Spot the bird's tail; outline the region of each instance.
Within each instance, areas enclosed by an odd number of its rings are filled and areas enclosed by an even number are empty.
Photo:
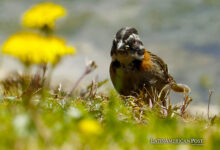
[[[178,83],[175,83],[170,86],[173,91],[178,92],[187,93],[191,92],[191,90],[187,85]]]

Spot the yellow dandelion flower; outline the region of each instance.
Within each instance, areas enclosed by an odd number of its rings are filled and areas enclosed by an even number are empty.
[[[81,120],[79,123],[79,127],[80,131],[84,133],[85,134],[89,135],[92,134],[97,134],[95,135],[102,133],[102,128],[100,124],[100,123],[95,120],[89,119],[83,119],[85,120]]]
[[[57,4],[46,2],[48,3],[42,3],[34,6],[25,12],[23,16],[23,20],[22,24],[24,27],[35,28],[41,28],[48,27],[51,29],[53,29],[55,20],[60,17],[64,16],[66,13],[65,9],[61,6]]]
[[[6,40],[2,47],[2,53],[5,54],[11,55],[18,58],[25,64],[33,64],[38,63],[36,64],[46,63],[50,63],[54,65],[58,62],[62,56],[75,53],[75,49],[74,47],[66,46],[66,44],[64,40],[63,39],[51,36],[48,37],[40,35],[41,34],[24,32],[12,35],[8,40]]]

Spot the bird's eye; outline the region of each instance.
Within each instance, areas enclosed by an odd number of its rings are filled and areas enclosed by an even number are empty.
[[[136,40],[133,40],[133,44],[136,44]]]

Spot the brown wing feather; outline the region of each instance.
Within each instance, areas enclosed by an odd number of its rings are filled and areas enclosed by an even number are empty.
[[[175,81],[172,76],[168,73],[168,69],[167,65],[161,58],[154,54],[150,52],[147,52],[151,55],[150,56],[153,66],[153,71],[157,77],[164,81],[165,83],[174,82],[175,82]]]

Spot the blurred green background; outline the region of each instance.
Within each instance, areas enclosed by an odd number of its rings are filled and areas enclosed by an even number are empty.
[[[55,28],[55,34],[63,37],[67,40],[68,44],[73,45],[77,47],[77,55],[73,57],[69,57],[62,61],[56,69],[53,75],[53,86],[61,82],[64,86],[69,87],[81,74],[85,67],[85,60],[90,59],[95,60],[99,67],[96,71],[82,82],[87,83],[98,75],[100,79],[104,79],[109,78],[110,51],[112,42],[114,35],[121,27],[128,26],[136,27],[146,48],[150,51],[162,57],[169,67],[170,72],[178,82],[187,84],[191,87],[194,104],[203,104],[208,103],[209,89],[214,89],[214,94],[212,100],[213,104],[219,105],[220,97],[220,82],[219,78],[220,74],[220,18],[220,0],[156,0],[102,0],[57,0],[49,2],[53,2],[63,5],[67,10],[68,14],[65,18],[59,19]],[[4,42],[7,37],[16,32],[24,30],[20,24],[21,14],[33,5],[45,1],[33,0],[0,0],[0,45]],[[1,56],[0,78],[4,78],[7,74],[13,70],[21,70],[22,66],[17,61],[10,58]],[[172,94],[177,103],[182,100],[179,94]],[[112,86],[110,81],[108,86]],[[214,108],[218,111],[218,107]]]

